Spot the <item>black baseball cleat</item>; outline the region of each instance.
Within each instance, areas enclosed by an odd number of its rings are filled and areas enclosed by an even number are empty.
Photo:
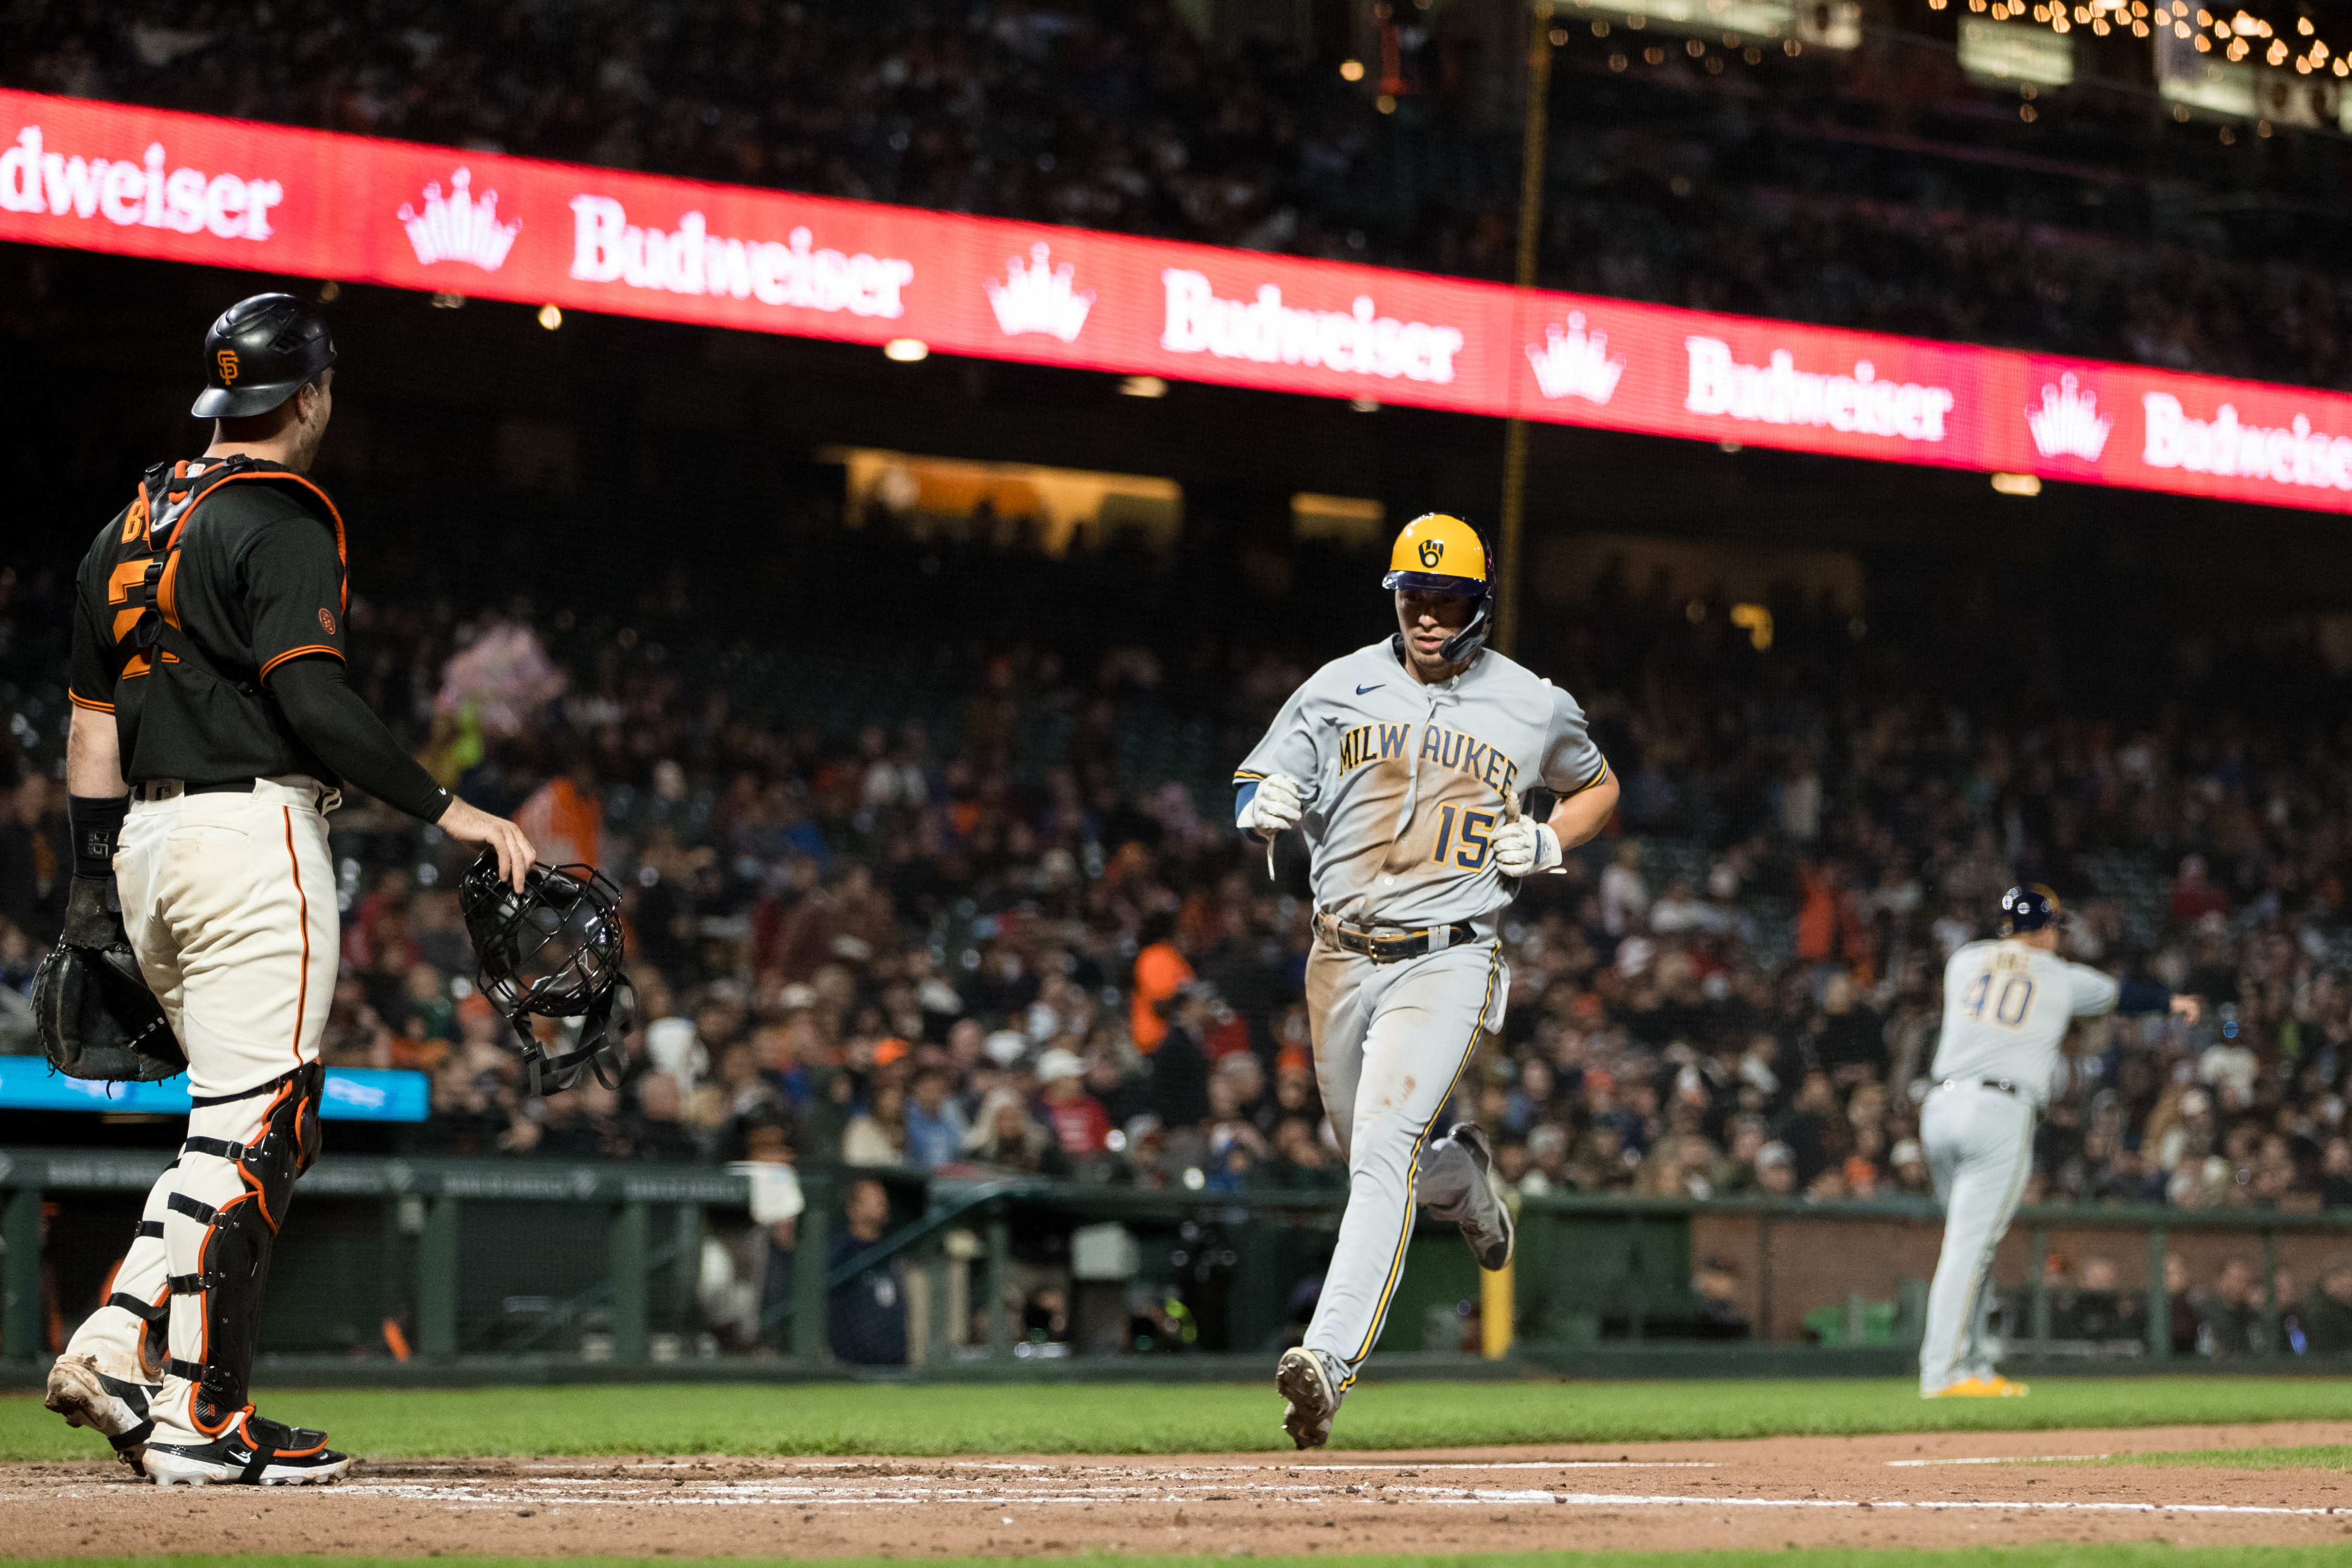
[[[325,1432],[292,1427],[259,1416],[248,1405],[217,1439],[180,1441],[194,1435],[160,1426],[145,1444],[141,1464],[143,1473],[161,1486],[221,1484],[272,1486],[324,1484],[339,1479],[352,1463],[351,1456],[328,1448]]]
[[[1485,1131],[1476,1122],[1457,1122],[1445,1136],[1470,1156],[1476,1173],[1471,1194],[1472,1217],[1460,1222],[1461,1232],[1482,1269],[1492,1272],[1509,1265],[1515,1244],[1515,1225],[1508,1205],[1495,1187],[1491,1174],[1493,1159]]]
[[[47,1409],[64,1416],[70,1426],[87,1426],[106,1436],[123,1463],[137,1470],[143,1445],[154,1427],[149,1415],[150,1401],[159,1385],[113,1377],[100,1371],[94,1354],[70,1354],[58,1358],[48,1373],[44,1403]]]

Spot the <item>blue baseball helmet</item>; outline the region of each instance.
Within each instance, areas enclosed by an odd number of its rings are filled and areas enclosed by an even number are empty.
[[[2000,899],[2000,933],[2003,936],[2020,935],[2048,927],[2059,918],[2062,902],[2053,890],[2041,884],[2009,889]]]

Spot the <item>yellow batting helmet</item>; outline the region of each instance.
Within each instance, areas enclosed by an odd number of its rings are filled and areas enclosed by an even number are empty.
[[[1402,531],[1393,543],[1390,569],[1383,580],[1383,587],[1475,597],[1482,601],[1470,622],[1445,644],[1443,653],[1449,663],[1462,663],[1484,643],[1490,621],[1494,596],[1494,563],[1483,535],[1470,522],[1451,514],[1433,512],[1417,517]]]

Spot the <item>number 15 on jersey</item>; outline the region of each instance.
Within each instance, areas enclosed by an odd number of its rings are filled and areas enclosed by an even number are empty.
[[[1431,858],[1433,864],[1449,864],[1472,872],[1483,868],[1487,859],[1492,831],[1498,815],[1492,811],[1461,809],[1452,804],[1441,805],[1435,851]]]

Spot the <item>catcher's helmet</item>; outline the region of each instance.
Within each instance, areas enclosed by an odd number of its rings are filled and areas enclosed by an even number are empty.
[[[617,890],[592,867],[536,865],[527,873],[525,892],[518,894],[499,874],[496,855],[487,850],[460,879],[460,905],[477,955],[483,994],[509,1019],[520,1037],[535,1091],[541,1089],[543,1071],[551,1089],[570,1088],[588,1067],[604,1082],[607,1065],[617,1067],[622,1039],[635,1021],[635,995],[621,967],[624,944]],[[528,1022],[533,1016],[584,1020],[572,1047],[551,1057]]]
[[[1494,598],[1494,564],[1491,552],[1480,531],[1462,518],[1433,511],[1412,520],[1399,534],[1392,547],[1391,567],[1382,581],[1384,588],[1414,590],[1477,598],[1480,602],[1470,621],[1444,644],[1441,651],[1449,664],[1460,664],[1484,645],[1490,626]]]
[[[2046,928],[2058,919],[2062,906],[2058,896],[2043,884],[2008,889],[2000,900],[2000,934],[2005,937],[2022,934]]]
[[[206,333],[205,346],[206,387],[193,405],[192,415],[204,418],[239,418],[263,414],[278,406],[336,361],[336,352],[325,321],[314,308],[285,293],[266,293],[243,300],[220,314]]]

